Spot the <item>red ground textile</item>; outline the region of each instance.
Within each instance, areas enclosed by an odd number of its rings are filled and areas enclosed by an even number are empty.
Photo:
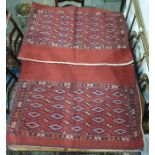
[[[117,67],[93,67],[64,65],[27,62],[23,62],[22,71],[18,85],[13,110],[11,114],[7,132],[7,146],[16,145],[39,146],[46,147],[70,149],[91,150],[137,150],[143,148],[143,139],[141,127],[141,116],[140,103],[135,80],[133,66]]]
[[[24,42],[21,48],[19,58],[23,59],[25,58],[37,60],[48,61],[74,62],[87,63],[126,63],[131,61],[132,57],[129,46],[128,39],[128,31],[126,23],[122,13],[115,13],[110,11],[106,11],[101,9],[89,8],[80,8],[74,7],[58,8],[41,5],[34,3],[33,2],[30,18],[26,29]]]
[[[30,18],[26,30],[19,58],[26,60],[22,62],[22,71],[19,80],[16,92],[13,109],[11,113],[7,129],[7,146],[16,149],[17,146],[22,147],[19,149],[33,148],[37,145],[41,151],[44,148],[51,148],[69,150],[90,151],[88,150],[98,151],[113,150],[111,151],[138,150],[143,149],[143,137],[141,125],[141,108],[139,96],[135,78],[134,68],[131,62],[133,60],[128,41],[128,32],[124,17],[121,13],[115,13],[99,9],[89,8],[78,8],[74,7],[56,8],[45,6],[33,3]],[[73,63],[73,65],[66,64],[64,62]],[[100,64],[100,66],[94,66]]]

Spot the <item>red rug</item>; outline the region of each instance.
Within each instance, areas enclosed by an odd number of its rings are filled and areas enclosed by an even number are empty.
[[[141,124],[141,114],[139,98],[135,81],[133,66],[119,67],[84,67],[65,65],[50,64],[28,62],[24,62],[22,71],[18,86],[14,103],[14,107],[11,114],[7,132],[7,146],[15,145],[24,146],[22,145],[33,146],[38,146],[56,148],[96,150],[96,151],[103,150],[137,150],[143,148],[143,142]]]
[[[34,3],[32,7],[30,18],[25,34],[24,42],[19,57],[24,60],[22,64],[22,70],[16,91],[16,95],[7,130],[7,146],[12,149],[16,150],[20,149],[27,150],[50,150],[54,149],[56,150],[104,151],[112,150],[110,151],[139,150],[143,148],[143,138],[141,124],[141,110],[140,99],[135,78],[134,68],[132,64],[132,55],[128,43],[127,37],[128,33],[124,18],[121,13],[115,13],[99,9],[70,7],[62,8],[55,8],[39,5]]]
[[[106,11],[101,9],[89,8],[79,8],[71,6],[71,7],[60,8],[45,6],[34,3],[33,2],[30,18],[26,29],[24,42],[21,48],[21,51],[19,57],[24,60],[33,60],[43,62],[54,62],[90,63],[88,64],[103,63],[117,64],[126,63],[132,61],[132,57],[129,46],[128,37],[128,31],[126,23],[122,13],[115,13],[110,11]]]

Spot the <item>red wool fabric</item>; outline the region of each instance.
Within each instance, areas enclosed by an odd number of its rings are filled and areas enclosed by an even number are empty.
[[[45,6],[33,3],[30,18],[26,30],[24,40],[19,57],[24,60],[22,63],[22,69],[16,90],[16,94],[11,112],[7,129],[7,146],[15,150],[17,146],[22,150],[38,148],[36,149],[41,150],[45,148],[59,150],[102,151],[120,151],[129,150],[127,151],[139,150],[143,148],[143,136],[141,124],[141,109],[140,98],[136,82],[136,79],[133,65],[123,65],[133,60],[132,57],[127,37],[127,29],[123,15],[120,13],[115,13],[99,9],[89,8],[78,8],[74,7],[56,8]],[[99,63],[114,64],[115,66],[102,65],[100,66],[92,66],[87,64],[97,64]],[[75,65],[60,64],[60,62],[71,62]],[[76,63],[84,63],[88,65],[76,65]],[[34,60],[41,61],[43,62],[34,62]],[[97,22],[94,28],[92,25]],[[52,64],[49,62],[58,62]]]
[[[7,132],[7,146],[17,145],[21,146],[25,145],[30,147],[33,146],[38,146],[56,148],[72,149],[91,150],[138,150],[143,148],[143,139],[141,125],[141,112],[139,96],[136,85],[133,66],[117,67],[108,67],[104,66],[100,67],[92,67],[51,64],[28,62],[23,62],[22,71],[18,85],[14,102],[14,107],[11,114]]]
[[[132,61],[132,56],[129,45],[128,40],[128,30],[123,15],[120,13],[116,13],[99,9],[89,8],[80,8],[74,7],[58,8],[40,5],[33,2],[31,12],[28,24],[26,29],[24,42],[21,48],[19,58],[24,59],[29,59],[47,61],[73,62],[78,63],[126,63]]]

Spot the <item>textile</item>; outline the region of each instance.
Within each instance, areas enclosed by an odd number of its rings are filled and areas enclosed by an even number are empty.
[[[34,3],[32,7],[30,18],[25,34],[24,42],[21,49],[19,58],[23,60],[22,65],[22,69],[19,80],[14,101],[14,105],[7,128],[7,145],[10,149],[17,150],[43,150],[72,151],[122,151],[126,150],[131,151],[139,150],[143,148],[143,135],[141,125],[141,110],[140,99],[136,82],[132,56],[128,43],[127,36],[127,29],[122,13],[115,13],[99,9],[78,8],[74,7],[58,8],[54,8],[41,5]]]
[[[39,146],[55,148],[64,148],[90,150],[113,150],[117,149],[124,150],[136,150],[142,148],[143,144],[141,126],[141,115],[139,97],[136,86],[135,81],[133,66],[113,67],[109,68],[109,66],[96,67],[76,66],[64,65],[27,62],[23,62],[22,71],[16,94],[16,97],[14,101],[14,107],[9,122],[7,134],[7,145],[20,145]],[[41,72],[37,69],[42,67],[43,68]]]
[[[19,57],[25,60],[35,60],[49,62],[66,62],[87,63],[91,64],[98,63],[110,63],[114,64],[125,63],[132,61],[132,55],[130,51],[128,40],[128,32],[124,17],[121,13],[115,13],[99,9],[89,8],[68,7],[64,8],[59,8],[51,7],[40,5],[33,3],[30,18],[26,30],[25,37]]]

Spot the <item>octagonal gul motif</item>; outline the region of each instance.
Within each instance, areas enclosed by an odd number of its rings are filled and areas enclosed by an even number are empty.
[[[106,120],[102,118],[98,116],[98,117],[93,118],[92,120],[97,123],[99,124],[100,123],[105,121]]]
[[[55,105],[50,105],[53,107],[57,109],[63,109],[64,107],[64,105],[60,104],[53,104]]]
[[[32,129],[36,128],[40,126],[38,123],[34,122],[29,122],[24,124],[26,125],[26,126]]]
[[[61,130],[62,128],[63,127],[57,124],[53,124],[49,126],[49,128],[55,131]]]
[[[101,91],[97,90],[95,91],[93,91],[92,94],[94,94],[98,96],[105,94]]]
[[[95,107],[93,108],[92,109],[92,110],[98,113],[99,113],[105,110],[106,109],[104,109],[100,107]]]
[[[61,94],[65,93],[66,91],[62,89],[58,89],[53,92],[55,92]]]
[[[35,88],[34,91],[38,92],[42,92],[46,91],[46,89],[41,87],[37,87],[39,88]]]
[[[113,110],[113,111],[119,114],[125,111],[125,110],[120,108],[116,108],[114,109]]]
[[[39,108],[43,106],[43,104],[39,103],[35,102],[37,103],[31,103],[30,105],[35,108]]]
[[[75,97],[72,99],[78,102],[81,102],[85,100],[83,98],[78,96],[79,97]]]
[[[125,102],[121,100],[112,100],[112,103],[117,104],[123,104]]]
[[[64,116],[58,113],[53,113],[55,114],[50,115],[51,117],[58,120],[64,117]]]
[[[98,98],[96,99],[91,100],[96,103],[100,103],[99,104],[104,102],[104,100]]]
[[[28,113],[29,115],[30,116],[35,118],[40,116],[41,114],[37,112],[30,112]]]
[[[74,93],[79,94],[79,95],[84,93],[84,91],[80,89],[76,89],[78,90],[73,91]]]
[[[119,97],[124,95],[124,94],[120,92],[116,92],[111,94],[114,96],[118,96]]]
[[[80,106],[73,106],[72,108],[78,112],[82,111],[84,108]]]
[[[79,126],[75,126],[70,129],[74,130],[75,132],[79,132],[83,130],[84,129]]]
[[[53,98],[56,100],[60,101],[65,99],[65,97],[61,96],[54,96]]]
[[[125,122],[125,120],[119,117],[113,120],[115,123],[121,124]]]
[[[78,115],[71,117],[73,120],[78,121],[83,121],[84,119]]]
[[[123,129],[118,129],[114,131],[116,133],[120,135],[126,133],[127,131]]]
[[[92,130],[96,133],[100,134],[104,132],[105,132],[105,130],[101,128],[95,128]]]
[[[33,97],[31,98],[40,99],[44,98],[44,96],[42,95],[36,94],[31,96]]]

